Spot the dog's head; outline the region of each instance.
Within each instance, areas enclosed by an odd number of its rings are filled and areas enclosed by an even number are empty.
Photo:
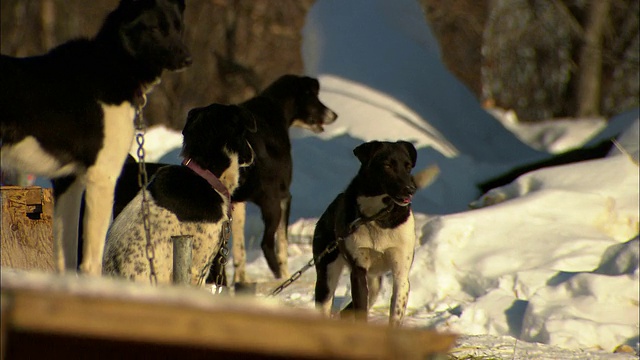
[[[401,206],[409,205],[416,188],[411,172],[415,166],[417,158],[417,152],[413,144],[405,141],[390,142],[372,141],[358,146],[352,151],[361,162],[361,166],[358,175],[363,180],[362,195],[369,197],[378,196],[388,196],[390,200]]]
[[[182,132],[183,140],[182,157],[190,158],[204,168],[210,171],[219,178],[231,193],[237,187],[239,179],[239,167],[248,166],[254,161],[254,152],[246,138],[247,132],[256,132],[255,120],[252,113],[238,106],[232,105],[211,104],[205,107],[195,108],[189,111],[186,124]]]
[[[142,65],[151,71],[158,74],[165,69],[174,71],[188,67],[192,61],[190,53],[183,41],[183,14],[185,7],[185,0],[121,0],[119,7],[110,14],[101,31],[102,34],[117,33],[120,42],[128,53]]]
[[[337,114],[323,104],[318,97],[320,86],[318,80],[306,76],[284,75],[278,79],[261,93],[274,99],[279,99],[284,102],[285,117],[289,122],[292,125],[308,129],[316,133],[324,131],[323,126],[333,123],[337,119]]]

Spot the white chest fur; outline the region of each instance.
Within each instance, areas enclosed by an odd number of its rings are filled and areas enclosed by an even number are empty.
[[[357,264],[372,273],[380,273],[389,270],[393,261],[412,261],[414,248],[416,243],[415,228],[413,213],[411,213],[407,220],[396,228],[382,228],[373,222],[362,225],[350,236],[345,239],[345,247],[354,258]]]

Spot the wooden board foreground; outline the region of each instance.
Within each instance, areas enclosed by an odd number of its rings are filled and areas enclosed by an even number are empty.
[[[21,272],[3,268],[1,289],[2,319],[2,352],[10,358],[20,355],[38,353],[34,347],[52,343],[42,340],[52,336],[61,349],[68,349],[65,340],[74,339],[69,344],[83,344],[78,339],[97,342],[92,351],[91,359],[99,358],[100,340],[109,341],[110,351],[117,351],[118,359],[134,352],[136,344],[152,349],[156,346],[167,346],[181,354],[180,358],[194,358],[188,354],[211,355],[215,358],[290,359],[426,359],[432,354],[448,352],[456,336],[409,328],[392,329],[381,325],[370,325],[323,318],[313,310],[288,308],[273,299],[223,296],[215,296],[198,289],[174,286],[157,287],[110,279]],[[28,335],[39,335],[35,341]],[[168,349],[164,354],[170,358]]]

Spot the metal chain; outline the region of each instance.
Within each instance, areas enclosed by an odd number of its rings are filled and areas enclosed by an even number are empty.
[[[138,145],[137,153],[138,161],[138,184],[142,192],[142,199],[141,210],[144,230],[146,239],[145,254],[149,264],[149,280],[152,285],[157,285],[157,275],[154,264],[155,254],[155,249],[151,240],[150,229],[150,209],[146,191],[148,180],[148,175],[146,169],[144,143],[144,136],[146,129],[146,124],[144,120],[142,110],[146,103],[146,96],[142,94],[142,102],[138,103],[135,110],[135,118],[134,120],[136,132],[136,141]]]
[[[217,287],[221,288],[224,283],[225,267],[226,266],[229,253],[228,245],[228,241],[230,237],[231,231],[231,218],[229,218],[223,226],[222,234],[221,235],[223,239],[219,252],[221,256],[218,258],[219,266],[219,271],[215,281]]]
[[[335,250],[338,246],[340,242],[344,240],[344,237],[339,237],[327,246],[317,257],[313,257],[308,263],[299,270],[295,272],[292,276],[277,287],[267,296],[271,297],[277,295],[294,282],[300,278],[303,273],[313,266],[325,256]],[[394,203],[390,203],[387,207],[382,209],[378,213],[371,217],[359,217],[350,223],[348,229],[348,234],[353,234],[357,229],[360,226],[365,222],[374,221],[380,218],[384,215],[390,212]]]
[[[219,265],[219,271],[216,277],[215,283],[216,287],[216,293],[221,293],[224,279],[224,269],[226,265],[229,253],[228,242],[231,232],[230,228],[231,220],[230,218],[224,222],[220,236],[221,246],[217,254],[221,254],[218,259]],[[197,283],[198,287],[202,285],[209,272],[215,258],[217,252],[213,252],[209,257],[203,268],[201,269]]]
[[[287,287],[300,278],[303,273],[313,266],[325,256],[336,249],[339,243],[344,238],[340,237],[326,247],[317,257],[313,257],[308,263],[299,270],[295,272],[292,276],[277,287],[269,294],[270,297],[278,295],[281,292]]]

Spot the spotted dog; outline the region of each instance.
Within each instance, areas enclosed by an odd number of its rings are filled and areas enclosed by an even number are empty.
[[[154,266],[159,283],[170,283],[173,271],[173,251],[172,236],[193,235],[192,264],[189,273],[191,285],[202,283],[209,269],[209,261],[221,248],[220,234],[231,211],[231,195],[238,185],[240,168],[251,164],[255,155],[246,139],[247,134],[255,131],[255,122],[251,113],[235,105],[212,104],[206,107],[193,109],[189,112],[186,124],[183,130],[183,146],[181,154],[185,160],[182,165],[168,165],[157,170],[146,189],[149,205],[150,238],[155,252]],[[137,281],[149,281],[150,265],[146,253],[146,239],[141,206],[143,194],[141,190],[136,196],[120,213],[113,222],[108,234],[103,261],[103,271],[105,275],[118,276]]]

